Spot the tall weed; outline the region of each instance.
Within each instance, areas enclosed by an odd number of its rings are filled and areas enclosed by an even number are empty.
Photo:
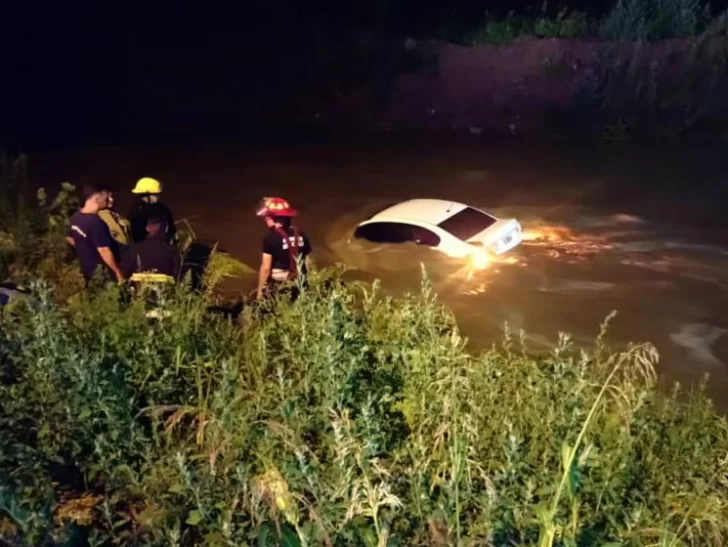
[[[420,292],[396,300],[381,293],[378,286],[345,285],[337,272],[318,271],[294,304],[282,297],[271,307],[247,308],[240,323],[208,312],[214,296],[181,285],[165,304],[173,315],[158,322],[145,319],[143,301],[123,304],[116,289],[58,304],[46,283],[34,287],[40,298],[0,315],[0,429],[0,535],[19,544],[53,544],[82,534],[91,544],[204,545],[539,545],[649,544],[720,545],[728,535],[726,466],[727,426],[699,389],[686,403],[677,391],[666,395],[658,388],[653,367],[657,357],[651,345],[638,345],[614,354],[599,339],[592,350],[578,350],[564,334],[548,355],[532,356],[521,338],[507,335],[501,346],[475,356],[468,353],[451,314],[439,305],[426,276]]]
[[[82,279],[79,270],[67,261],[68,247],[64,238],[67,234],[69,218],[79,205],[74,186],[64,182],[56,195],[51,198],[42,187],[32,196],[27,174],[27,160],[25,156],[11,158],[0,149],[0,281],[11,279],[16,283],[28,284],[35,279],[42,278],[52,282],[61,298],[65,298],[77,292],[82,286]]]

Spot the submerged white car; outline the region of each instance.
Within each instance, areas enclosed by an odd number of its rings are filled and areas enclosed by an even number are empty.
[[[410,242],[431,247],[451,257],[458,258],[470,257],[475,267],[485,267],[490,260],[490,255],[500,255],[512,249],[522,242],[522,227],[516,219],[500,219],[481,210],[456,202],[433,199],[414,199],[399,203],[384,209],[358,225],[353,237],[380,243],[401,243]]]

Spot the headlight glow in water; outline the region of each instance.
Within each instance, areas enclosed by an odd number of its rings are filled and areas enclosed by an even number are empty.
[[[482,270],[487,268],[491,263],[491,259],[488,251],[484,249],[479,249],[470,255],[470,259],[472,267],[476,270]]]

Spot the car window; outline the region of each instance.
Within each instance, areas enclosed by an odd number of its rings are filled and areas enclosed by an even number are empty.
[[[466,208],[445,220],[438,225],[441,228],[452,234],[456,237],[464,241],[474,236],[496,223],[497,219],[489,215],[470,207]]]
[[[424,245],[428,246],[437,247],[440,243],[440,237],[436,234],[428,229],[417,226],[412,226],[411,229],[414,236],[414,240],[420,245]]]
[[[414,241],[415,237],[409,225],[401,223],[389,222],[376,222],[358,227],[354,234],[354,237],[368,240],[377,243],[402,243]]]

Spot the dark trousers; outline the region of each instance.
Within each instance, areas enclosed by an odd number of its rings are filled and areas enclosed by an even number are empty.
[[[267,300],[272,300],[277,297],[289,298],[292,303],[300,296],[300,289],[297,283],[291,282],[278,282],[271,279],[266,286],[264,294]]]

